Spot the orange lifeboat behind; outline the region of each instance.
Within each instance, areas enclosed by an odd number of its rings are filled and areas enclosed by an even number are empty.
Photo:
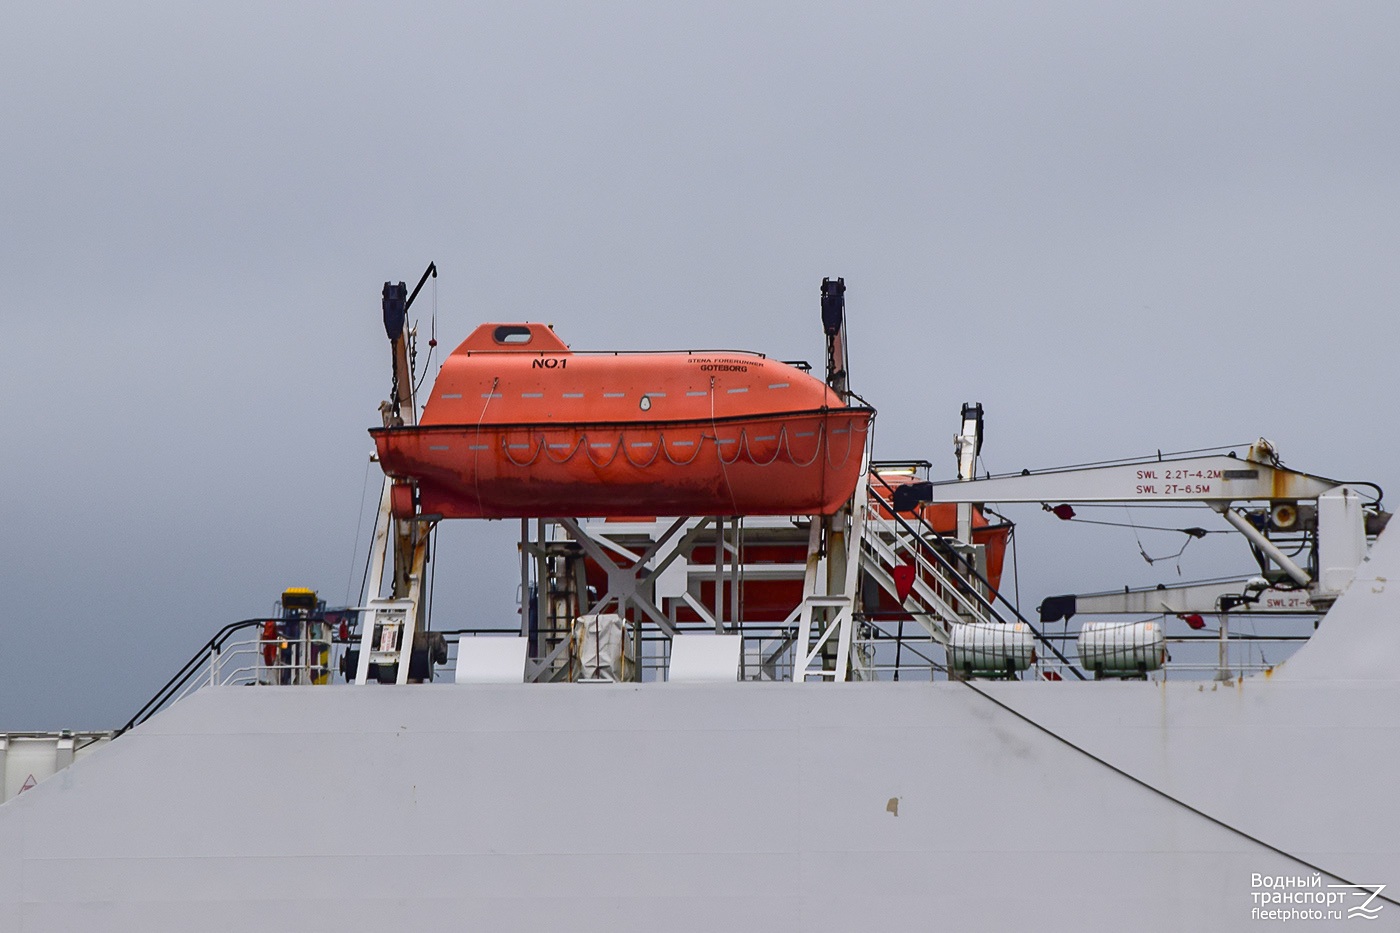
[[[832,514],[851,498],[858,478],[873,408],[847,406],[827,385],[797,367],[744,351],[575,354],[544,324],[521,323],[480,325],[443,363],[418,425],[371,429],[383,470],[413,494],[395,496],[395,511],[453,518],[559,517],[616,517],[636,515],[767,515]]]

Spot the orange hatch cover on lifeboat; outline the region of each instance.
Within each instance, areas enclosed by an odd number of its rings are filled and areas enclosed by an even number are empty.
[[[414,508],[405,496],[396,496],[396,512],[461,518],[831,514],[848,501],[855,489],[873,409],[846,405],[829,386],[796,367],[749,352],[574,353],[543,323],[482,324],[444,361],[418,425],[371,429],[384,473],[416,489]]]

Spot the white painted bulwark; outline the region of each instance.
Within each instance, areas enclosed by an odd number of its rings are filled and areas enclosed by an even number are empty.
[[[957,683],[817,683],[452,685],[207,688],[0,807],[0,929],[8,933],[166,933],[292,930],[692,931],[1015,930],[1028,928],[1095,933],[1259,930],[1250,876],[1308,876],[1311,870],[1152,793]],[[1117,681],[1073,683],[980,682],[978,688],[1095,755],[1270,844],[1364,884],[1400,880],[1400,808],[1389,806],[1400,736],[1397,683],[1297,683],[1272,678],[1235,685]],[[1388,904],[1373,929],[1394,928]]]
[[[455,669],[455,682],[459,684],[519,684],[524,682],[529,639],[513,637],[464,637],[459,641]]]

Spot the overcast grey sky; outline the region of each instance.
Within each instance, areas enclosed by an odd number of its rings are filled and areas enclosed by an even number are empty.
[[[947,477],[960,402],[980,399],[988,409],[987,465],[999,471],[1271,437],[1293,467],[1397,488],[1400,436],[1395,429],[1400,8],[1392,3],[710,3],[278,3],[10,3],[0,15],[0,194],[3,424],[0,729],[107,728],[122,722],[221,623],[266,612],[284,585],[311,585],[338,602],[351,578],[371,427],[389,381],[378,288],[439,263],[438,336],[450,347],[482,320],[544,319],[577,348],[727,346],[820,360],[817,290],[822,275],[847,278],[854,386],[878,407],[878,456],[931,458]],[[1022,585],[1031,606],[1045,593],[1148,580],[1130,535],[1092,536],[1028,512],[1022,527]],[[498,523],[451,528],[440,549],[439,612],[513,622],[512,529]],[[1211,575],[1222,568],[1187,554],[1186,574]],[[1078,577],[1063,542],[1093,560]]]

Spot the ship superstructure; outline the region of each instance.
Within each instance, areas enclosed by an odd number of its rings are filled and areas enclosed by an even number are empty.
[[[868,444],[874,410],[852,393],[845,346],[844,281],[822,282],[825,379],[798,365],[735,352],[593,356],[576,353],[540,324],[485,324],[449,357],[424,406],[415,398],[413,295],[386,283],[383,306],[394,359],[393,394],[374,433],[385,478],[360,606],[330,610],[310,590],[287,590],[276,614],[227,625],[109,743],[0,807],[0,911],[18,930],[272,929],[836,929],[863,927],[1004,930],[1027,924],[1078,930],[1260,929],[1260,923],[1400,925],[1384,885],[1400,884],[1400,811],[1387,804],[1400,709],[1400,541],[1387,533],[1378,489],[1287,469],[1270,443],[995,477],[977,471],[985,412],[964,403],[954,443],[957,477],[934,482],[928,461],[879,461]],[[1254,566],[1207,582],[1047,597],[1029,614],[1003,591],[1010,525],[998,503],[1037,503],[1064,520],[1102,503],[1198,505],[1238,538]],[[471,516],[519,521],[519,617],[446,630],[431,617],[433,535],[438,523]],[[1317,620],[1313,636],[1231,631],[1241,618]]]

